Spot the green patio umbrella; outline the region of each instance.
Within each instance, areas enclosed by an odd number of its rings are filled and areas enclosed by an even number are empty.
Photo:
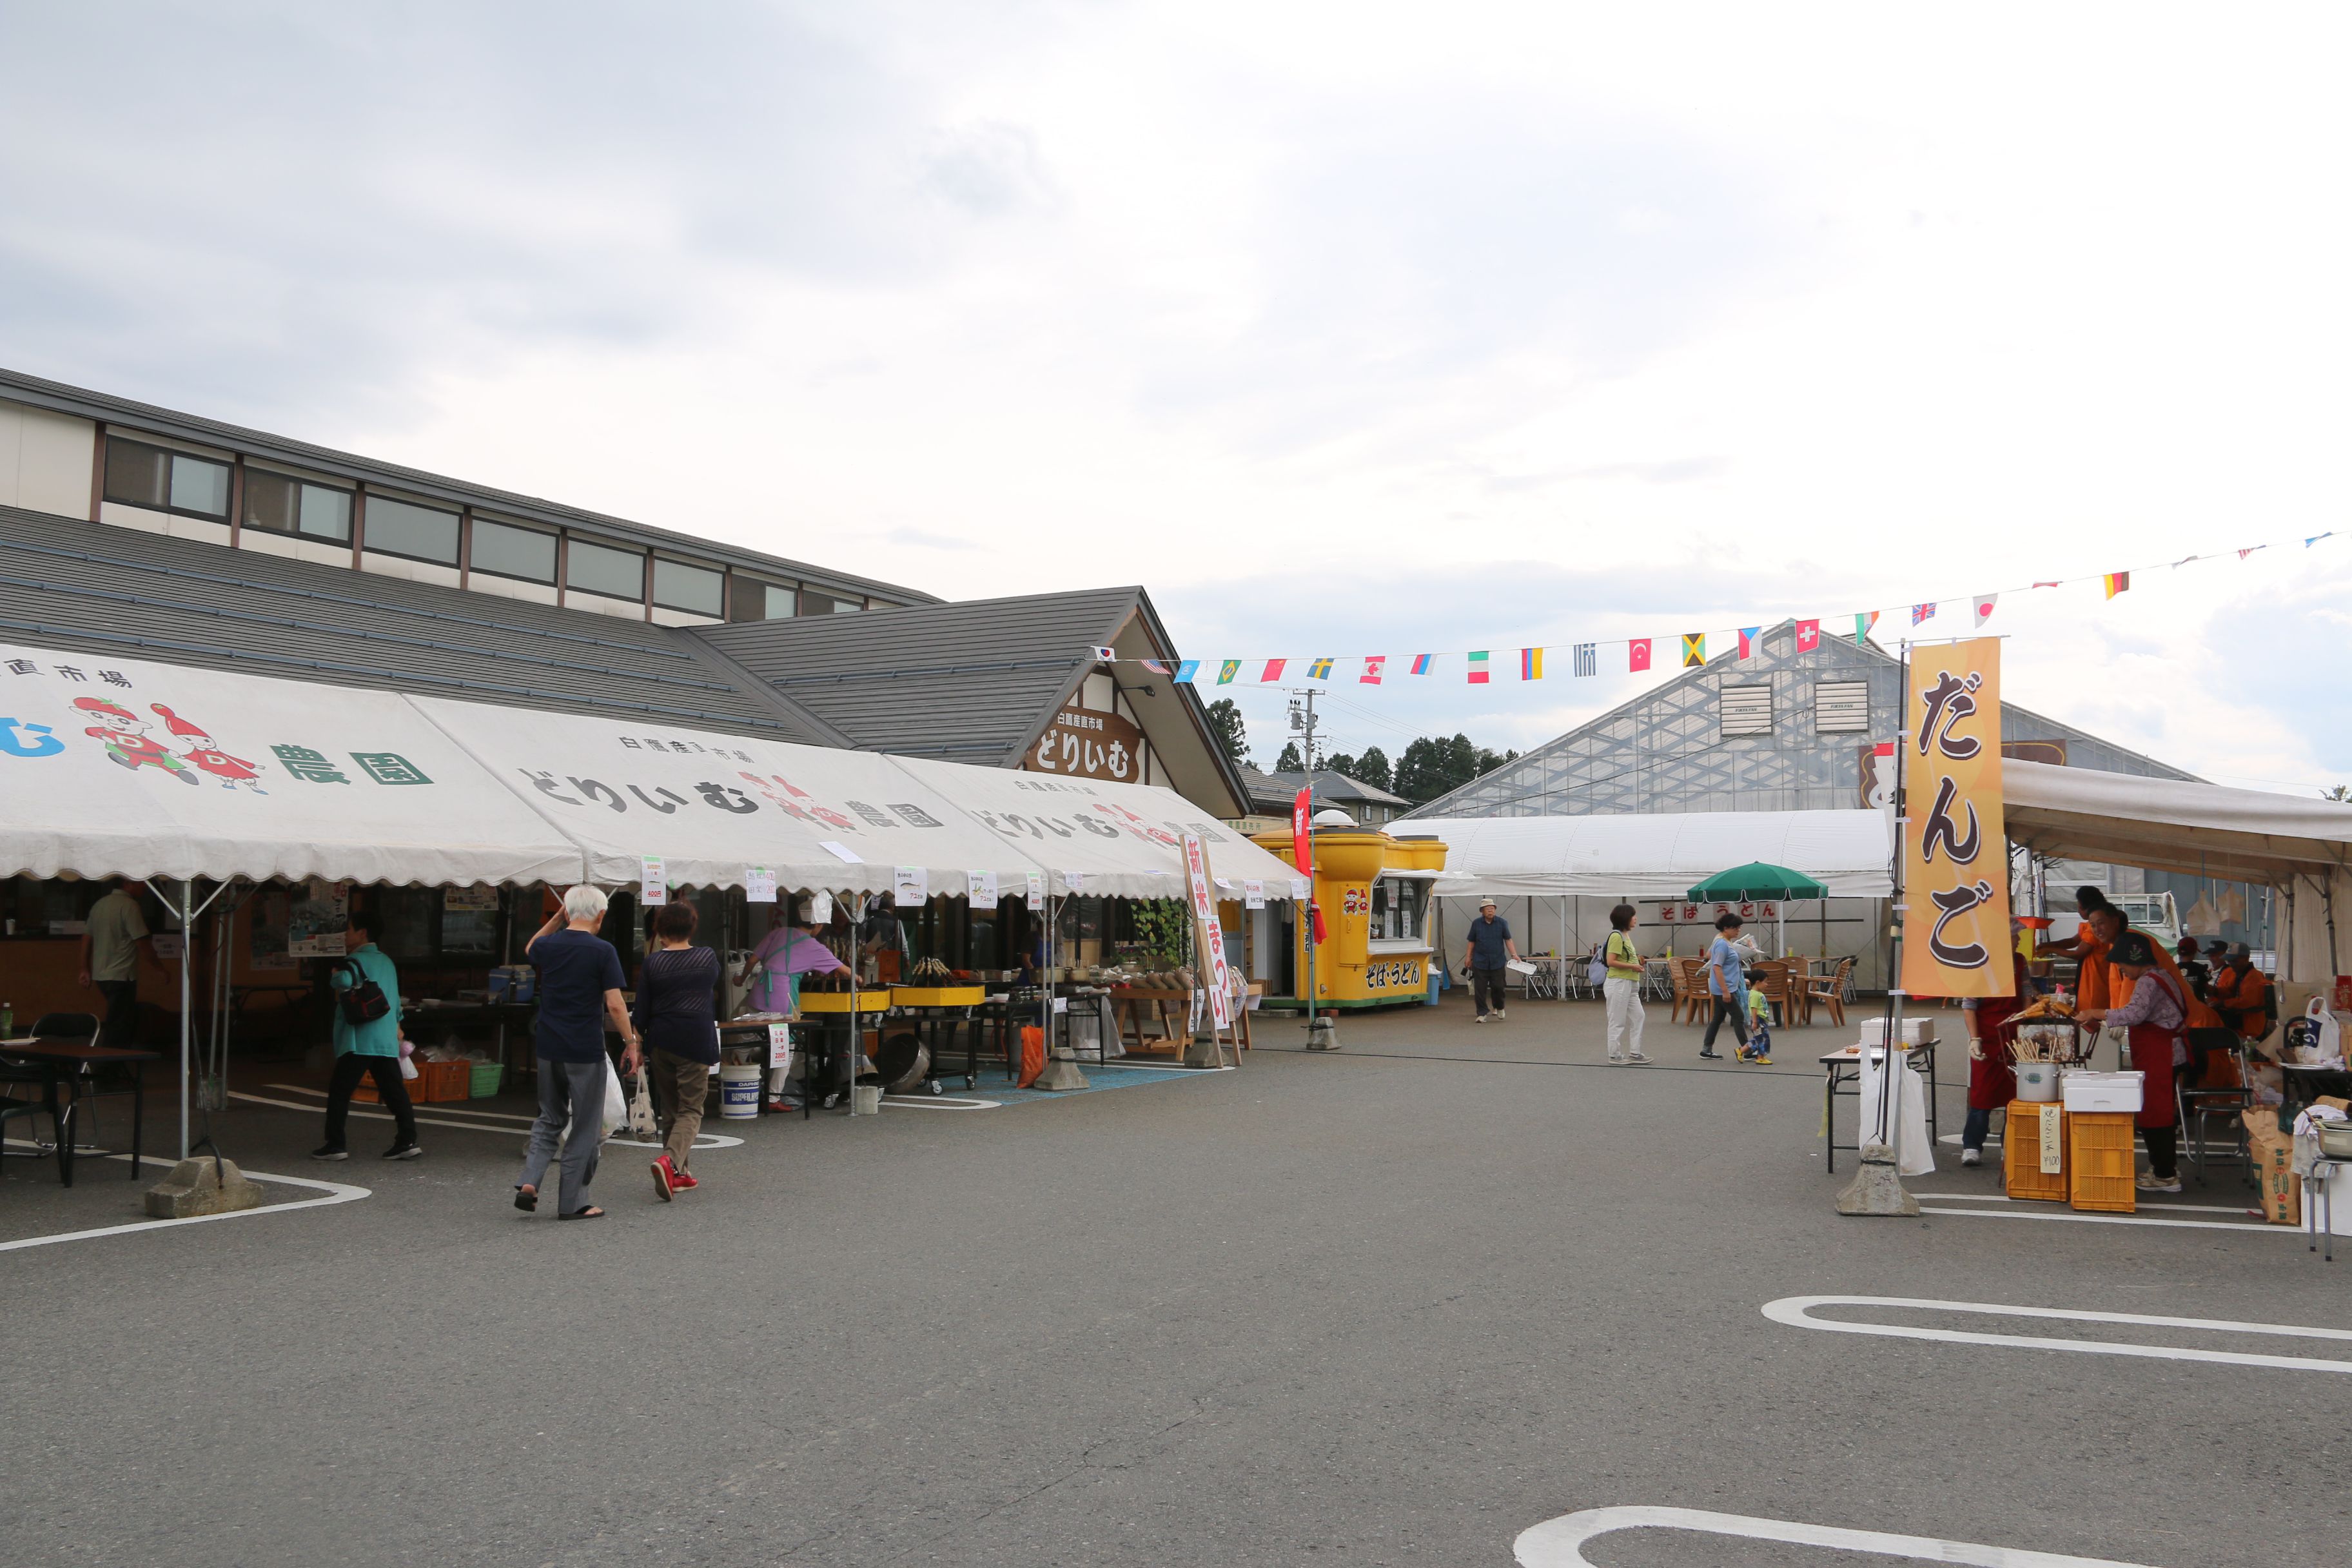
[[[1723,902],[1773,900],[1777,905],[1791,899],[1825,899],[1828,891],[1824,884],[1800,871],[1766,862],[1753,862],[1718,873],[1692,888],[1687,896],[1693,900]],[[1785,954],[1785,930],[1780,910],[1776,907],[1776,947]]]
[[[1687,896],[1694,900],[1737,901],[1761,900],[1820,899],[1827,897],[1827,887],[1810,876],[1785,867],[1761,862],[1753,862],[1718,873],[1692,888]]]

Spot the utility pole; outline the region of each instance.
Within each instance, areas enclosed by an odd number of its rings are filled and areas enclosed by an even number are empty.
[[[1294,858],[1304,868],[1313,866],[1313,831],[1317,717],[1314,703],[1319,689],[1311,687],[1295,689],[1289,710],[1291,728],[1303,733],[1306,784],[1308,794],[1307,831],[1304,847],[1294,846]],[[1307,1049],[1330,1050],[1339,1048],[1334,1020],[1328,1016],[1318,1019],[1316,1011],[1316,943],[1313,924],[1315,905],[1312,875],[1309,871],[1308,904],[1300,920],[1306,954]]]

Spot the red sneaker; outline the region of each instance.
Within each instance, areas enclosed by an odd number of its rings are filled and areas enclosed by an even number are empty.
[[[688,1173],[673,1171],[670,1175],[671,1185],[677,1190],[691,1190],[698,1186],[698,1181]]]
[[[659,1197],[666,1202],[672,1200],[675,1187],[688,1184],[688,1179],[676,1173],[667,1155],[664,1154],[651,1163],[652,1174]]]

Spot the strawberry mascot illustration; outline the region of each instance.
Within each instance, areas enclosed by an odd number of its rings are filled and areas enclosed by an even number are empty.
[[[81,697],[72,705],[98,721],[84,731],[86,734],[102,742],[109,756],[118,764],[134,771],[144,765],[153,765],[191,786],[200,783],[194,773],[162,744],[146,734],[151,726],[135,714],[101,697]]]
[[[235,790],[240,783],[259,795],[268,793],[260,786],[255,763],[235,757],[220,748],[211,734],[199,725],[181,716],[164,704],[150,703],[151,709],[163,719],[172,736],[187,743],[182,759],[221,781],[224,788]]]

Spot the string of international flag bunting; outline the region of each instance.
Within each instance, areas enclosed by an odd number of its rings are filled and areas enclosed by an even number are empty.
[[[1135,664],[1182,684],[1278,684],[1294,666],[1303,667],[1308,681],[1330,680],[1339,667],[1355,670],[1358,685],[1382,686],[1399,664],[1407,677],[1428,677],[1441,659],[1462,658],[1468,685],[1488,685],[1516,653],[1517,679],[1530,682],[1547,678],[1547,654],[1566,647],[1572,677],[1598,676],[1601,649],[1624,649],[1624,670],[1635,674],[1652,669],[1657,643],[1675,645],[1676,638],[1631,638],[1408,655],[1327,655],[1306,658],[1251,657],[1209,660],[1120,658],[1111,647],[1093,647],[1097,662]],[[2273,545],[2261,544],[2213,555],[2193,555],[2168,563],[1982,593],[1969,597],[1973,628],[1981,629],[1992,616],[2002,595],[2056,589],[2084,582],[2098,582],[2107,601],[2131,589],[2133,573],[2178,568],[2202,562],[2242,561]],[[1864,645],[1883,616],[1875,609],[1793,621],[1797,652],[1812,652],[1824,634]],[[1679,633],[1677,656],[1681,668],[1706,665],[1710,630]],[[1766,628],[1753,626],[1733,629],[1739,659],[1752,658]],[[1927,600],[1908,605],[1909,626],[1916,628],[1935,618],[1945,600]],[[2336,534],[2330,531],[2301,539],[2305,549]]]

